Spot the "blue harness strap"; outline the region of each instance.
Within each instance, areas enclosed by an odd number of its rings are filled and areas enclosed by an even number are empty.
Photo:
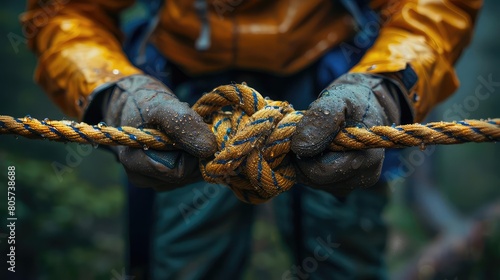
[[[158,0],[141,0],[143,1],[138,1],[146,7],[149,16],[125,23],[122,27],[122,29],[126,37],[124,44],[124,49],[125,53],[131,62],[145,73],[158,79],[169,87],[171,83],[168,71],[168,64],[166,59],[149,41],[150,36],[158,24],[159,18],[158,13],[164,1]]]
[[[126,216],[127,240],[125,245],[127,274],[136,276],[142,279],[150,279],[151,240],[153,217],[153,205],[155,197],[155,191],[148,188],[140,188],[133,185],[130,182],[126,184],[126,205],[127,209]],[[157,15],[162,3],[162,0],[152,0],[146,1],[142,0],[149,12],[149,17],[140,19],[126,23],[122,28],[126,38],[124,44],[124,50],[130,61],[145,73],[158,79],[167,85],[170,85],[170,76],[168,72],[167,61],[159,52],[148,40],[158,21]]]
[[[359,62],[368,49],[372,46],[379,34],[380,26],[380,19],[378,14],[369,7],[369,0],[334,0],[335,3],[343,6],[353,17],[357,24],[358,31],[354,37],[349,41],[343,42],[324,55],[318,62],[317,75],[317,84],[325,87],[330,83],[341,75],[346,73]]]

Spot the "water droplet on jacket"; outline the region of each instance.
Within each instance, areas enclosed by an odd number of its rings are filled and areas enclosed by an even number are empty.
[[[413,98],[412,97],[413,102],[418,102],[419,100],[419,95],[416,93],[414,93]]]
[[[99,146],[100,145],[96,143],[92,143],[92,147],[95,149],[97,149]]]
[[[175,126],[175,127],[173,128],[177,130],[181,128],[179,126]]]
[[[18,140],[19,138],[19,136],[15,136],[15,139]]]
[[[185,134],[185,130],[182,130],[181,133],[184,134]]]
[[[149,147],[147,145],[143,145],[143,150],[147,150],[145,151],[149,150]]]
[[[299,159],[301,159],[301,157],[297,154],[296,153],[296,158]]]
[[[330,111],[326,110],[323,112],[325,115],[329,115],[330,113]]]
[[[45,138],[45,134],[41,134],[39,135],[43,138]]]

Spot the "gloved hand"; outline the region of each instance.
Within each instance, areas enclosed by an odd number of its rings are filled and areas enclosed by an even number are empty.
[[[295,161],[299,171],[299,181],[309,186],[327,191],[335,195],[343,196],[356,188],[362,188],[374,185],[379,179],[384,156],[384,149],[374,149],[344,152],[332,152],[325,149],[342,128],[356,126],[369,127],[377,125],[400,124],[400,108],[398,97],[401,91],[407,91],[400,84],[381,76],[366,74],[345,74],[330,84],[310,106],[297,126],[296,132],[292,139],[292,150],[300,157]]]
[[[199,115],[192,110],[187,103],[182,102],[165,86],[161,82],[145,75],[135,75],[124,78],[113,85],[102,99],[102,115],[104,120],[108,125],[117,126],[129,126],[143,128],[156,128],[161,130],[174,140],[182,150],[170,151],[155,151],[119,146],[114,149],[125,169],[131,182],[138,186],[145,187],[151,187],[157,190],[169,190],[202,179],[199,169],[198,158],[208,157],[214,154],[217,148],[215,137]]]

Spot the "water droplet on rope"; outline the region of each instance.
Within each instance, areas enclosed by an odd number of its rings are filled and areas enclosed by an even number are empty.
[[[97,124],[98,128],[102,128],[107,126],[108,125],[104,122],[100,122]]]
[[[50,119],[49,118],[45,118],[44,117],[43,122],[45,122],[45,123],[50,121]]]
[[[26,115],[23,119],[24,122],[26,122],[33,119],[32,118],[30,115]]]
[[[421,151],[423,151],[427,148],[426,147],[425,143],[421,143],[419,147]]]
[[[330,113],[330,111],[326,110],[323,112],[325,115],[329,115]]]
[[[147,150],[145,151],[149,150],[149,147],[147,145],[143,145],[143,150]]]

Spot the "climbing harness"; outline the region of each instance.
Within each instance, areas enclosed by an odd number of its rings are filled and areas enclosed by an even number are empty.
[[[303,111],[295,111],[289,103],[284,101],[275,101],[265,98],[255,90],[245,84],[233,84],[218,87],[202,96],[192,108],[203,117],[216,137],[219,151],[210,159],[200,159],[200,166],[204,179],[208,182],[224,184],[230,187],[238,198],[249,203],[262,203],[291,188],[296,182],[296,170],[292,164],[291,137],[303,115]],[[467,120],[455,122],[436,122],[425,124],[417,124],[385,126],[375,126],[370,128],[356,127],[344,127],[328,147],[333,151],[341,151],[377,148],[399,148],[443,144],[456,144],[470,142],[493,142],[500,141],[500,118],[486,120]],[[29,138],[97,145],[123,145],[142,149],[171,150],[176,149],[176,143],[159,130],[149,128],[111,127],[103,123],[92,125],[70,121],[38,120],[29,116],[18,118],[0,115],[0,134],[14,134]],[[170,129],[179,133],[191,133],[183,127],[175,126]],[[331,114],[328,110],[322,114]]]

